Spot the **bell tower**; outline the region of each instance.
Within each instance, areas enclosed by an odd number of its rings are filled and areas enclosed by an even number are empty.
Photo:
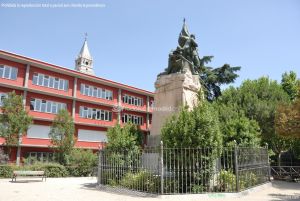
[[[78,55],[76,60],[75,61],[75,70],[80,71],[80,72],[88,74],[93,75],[95,74],[93,68],[93,60],[88,47],[87,40],[87,34],[85,34],[85,39],[82,47]]]

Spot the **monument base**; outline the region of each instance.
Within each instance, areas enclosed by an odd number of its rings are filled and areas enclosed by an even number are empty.
[[[187,66],[186,67],[184,72],[170,74],[166,75],[162,75],[158,77],[155,83],[154,107],[153,110],[152,123],[150,135],[148,141],[148,146],[158,146],[160,142],[161,129],[164,124],[168,118],[174,114],[179,111],[182,106],[187,106],[191,109],[198,104],[198,96],[201,85],[199,79],[199,75],[193,75],[188,69],[190,64],[184,61],[183,66]]]

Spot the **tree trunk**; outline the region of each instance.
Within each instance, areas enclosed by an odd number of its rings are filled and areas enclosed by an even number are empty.
[[[278,156],[277,162],[279,167],[281,166],[281,151],[280,153],[279,151]]]
[[[20,145],[17,146],[17,151],[16,164],[18,167],[20,165],[20,161],[21,149]]]
[[[20,165],[20,161],[21,149],[22,137],[22,133],[20,133],[18,138],[20,138],[18,140],[17,149],[16,164],[18,167]]]

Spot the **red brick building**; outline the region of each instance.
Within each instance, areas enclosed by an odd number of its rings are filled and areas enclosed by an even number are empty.
[[[23,101],[26,109],[33,118],[33,124],[22,139],[21,144],[21,158],[34,157],[42,161],[51,161],[53,154],[49,148],[50,142],[48,135],[52,121],[59,110],[63,108],[67,109],[74,119],[75,127],[76,147],[96,150],[103,147],[107,139],[106,134],[106,130],[118,123],[123,124],[129,121],[139,125],[144,134],[144,143],[146,143],[150,128],[152,115],[151,106],[154,97],[152,92],[147,91],[98,77],[94,76],[93,65],[93,60],[88,49],[86,40],[75,62],[75,70],[62,67],[45,62],[23,56],[0,50],[0,106],[7,93],[14,90],[16,93],[23,96]],[[10,160],[15,162],[17,153],[15,147],[11,152]],[[5,143],[3,138],[0,138],[0,147]]]

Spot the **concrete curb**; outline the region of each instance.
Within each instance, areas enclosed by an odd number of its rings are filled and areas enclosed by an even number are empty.
[[[140,197],[159,198],[159,199],[176,201],[177,200],[188,200],[211,199],[234,198],[239,198],[248,195],[248,194],[257,192],[272,187],[272,183],[271,182],[267,182],[267,183],[262,184],[238,193],[214,193],[194,194],[186,194],[166,195],[158,195],[140,192],[133,191],[126,189],[121,189],[105,186],[99,185],[96,187],[100,190],[105,191],[109,193],[114,193],[128,195],[126,196]]]
[[[179,200],[185,200],[185,199],[190,201],[190,200],[209,199],[228,198],[237,198],[245,196],[251,193],[263,190],[267,188],[272,187],[272,183],[270,182],[257,186],[238,193],[214,193],[196,194],[189,194],[181,195],[183,194],[173,195],[159,195],[158,197],[162,199]]]

